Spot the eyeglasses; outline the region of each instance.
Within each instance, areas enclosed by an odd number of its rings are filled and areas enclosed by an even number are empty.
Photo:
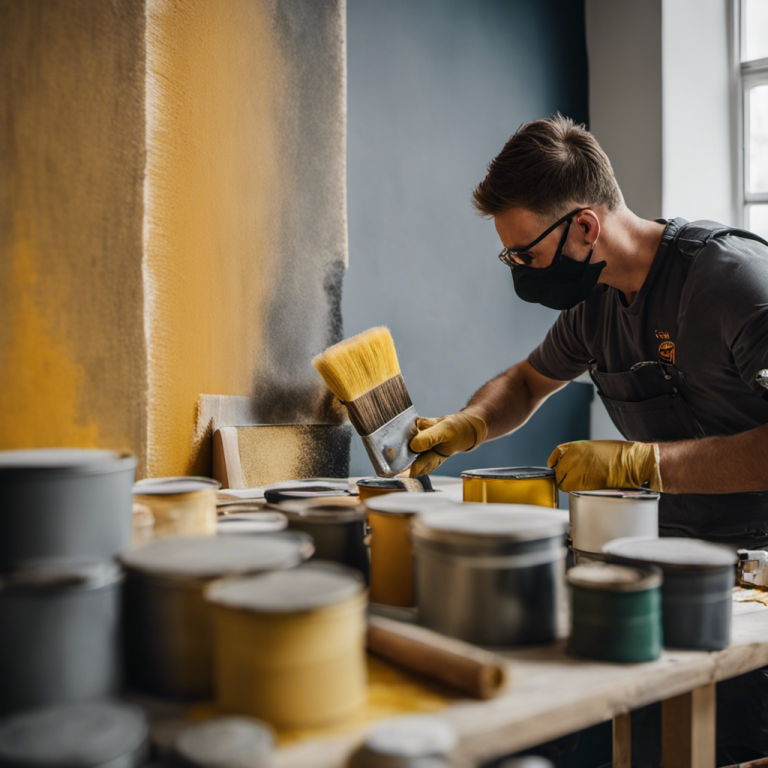
[[[523,248],[516,250],[505,248],[498,255],[499,260],[512,269],[525,268],[529,268],[528,264],[520,263],[521,259],[524,263],[526,258],[530,260],[527,251],[537,244],[564,222],[568,222],[558,245],[552,261],[548,268],[554,265],[559,259],[566,241],[572,220],[575,215],[587,208],[578,208],[562,217],[543,232],[540,236]]]

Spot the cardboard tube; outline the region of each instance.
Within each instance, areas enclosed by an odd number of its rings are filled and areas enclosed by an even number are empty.
[[[467,643],[453,639],[424,628],[376,616],[368,616],[367,649],[410,670],[446,684],[480,699],[492,698],[500,692],[508,680],[509,664],[500,656]]]

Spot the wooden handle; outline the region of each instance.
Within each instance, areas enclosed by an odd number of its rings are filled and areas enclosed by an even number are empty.
[[[499,693],[508,680],[508,663],[498,655],[461,641],[449,638],[424,628],[376,616],[368,616],[367,648],[371,651],[406,668],[454,687],[477,698],[488,699]]]

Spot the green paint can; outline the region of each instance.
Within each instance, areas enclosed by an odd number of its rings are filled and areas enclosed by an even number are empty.
[[[660,657],[662,643],[661,596],[662,573],[657,569],[644,569],[599,562],[576,566],[568,572],[567,579],[570,586],[572,627],[567,649],[572,655],[609,662],[632,663],[651,661]]]

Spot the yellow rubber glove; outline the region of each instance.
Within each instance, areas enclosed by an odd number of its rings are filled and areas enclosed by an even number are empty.
[[[647,481],[652,490],[662,491],[662,483],[659,465],[659,444],[611,440],[569,442],[558,446],[552,453],[547,462],[549,467],[554,467],[558,485],[562,491],[592,490],[610,488],[637,488]]]
[[[410,449],[421,454],[410,467],[410,477],[417,477],[432,472],[449,457],[455,453],[472,450],[487,438],[488,428],[483,411],[476,407],[469,406],[458,413],[438,418],[417,418],[417,428],[421,431],[410,440]]]

